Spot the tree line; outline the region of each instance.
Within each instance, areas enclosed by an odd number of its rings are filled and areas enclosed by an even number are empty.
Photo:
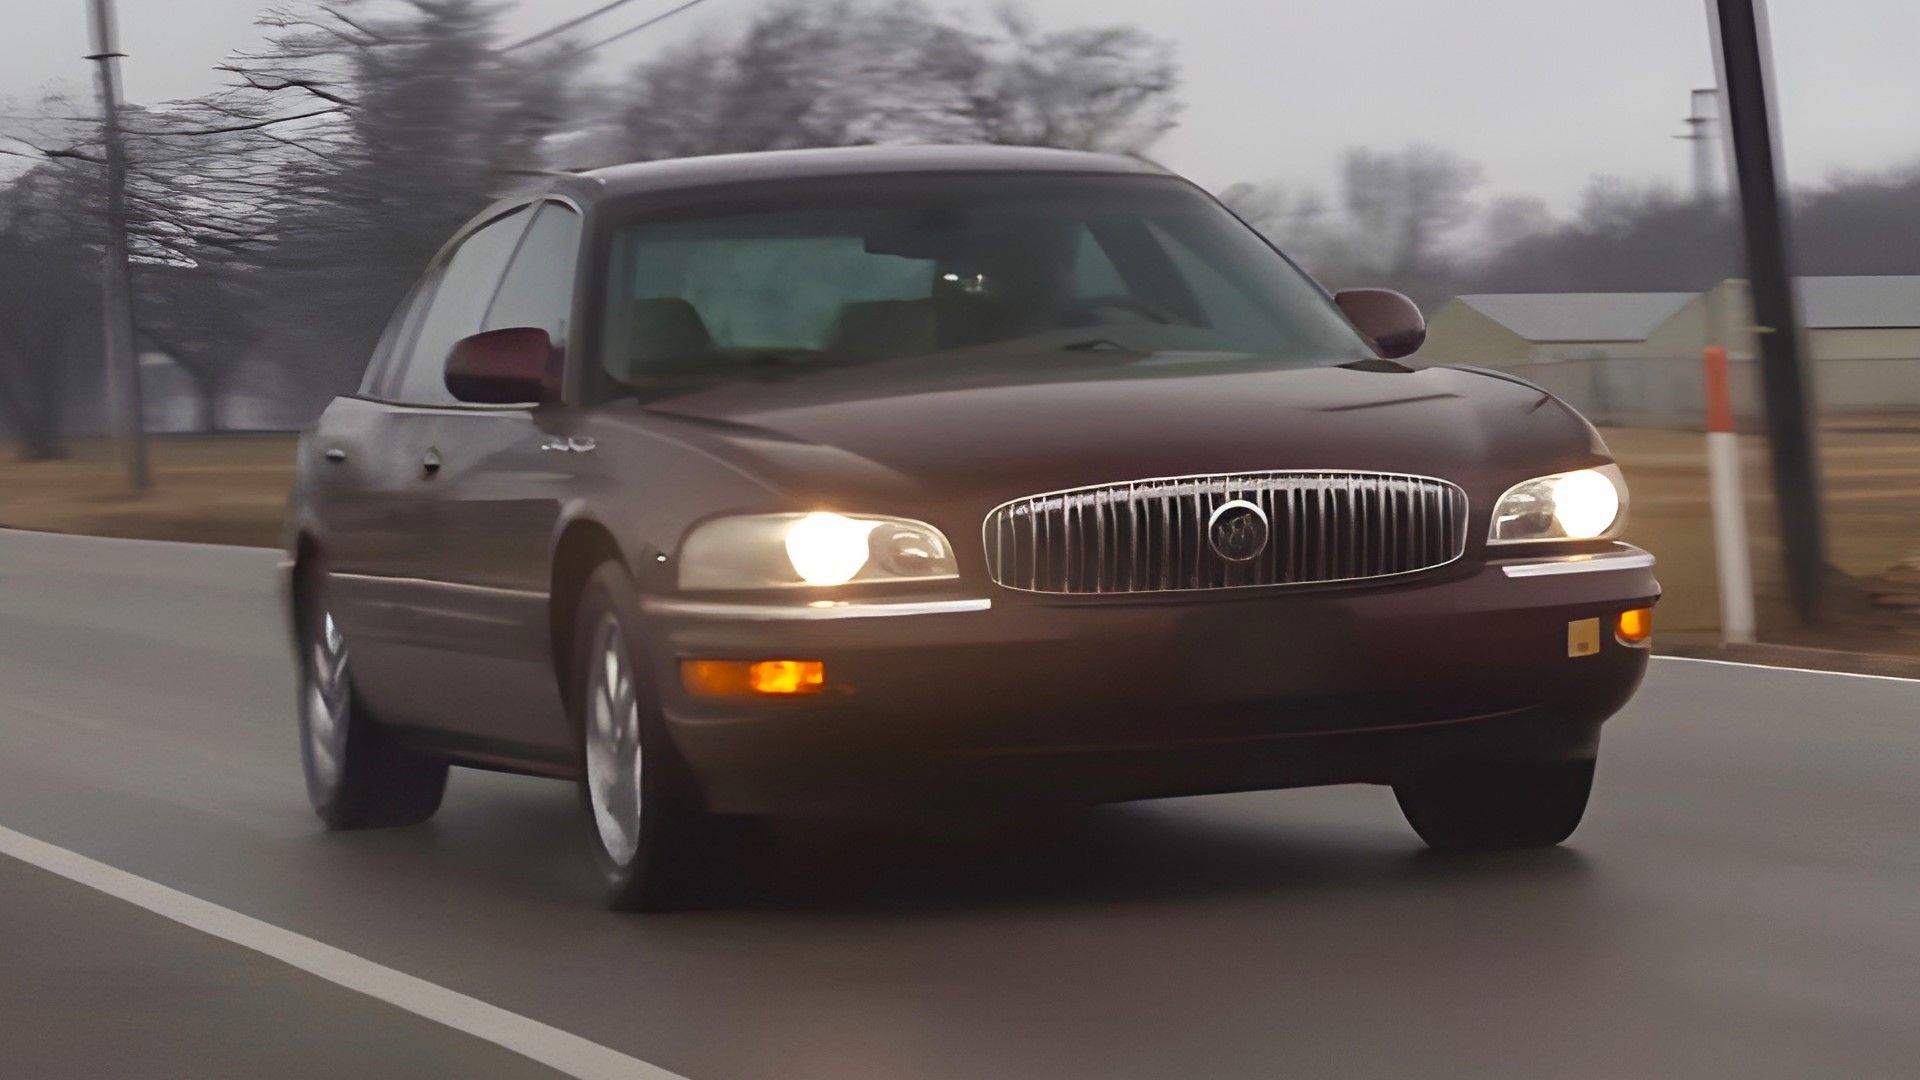
[[[205,428],[221,425],[220,403],[242,384],[308,413],[355,381],[388,312],[450,232],[485,204],[541,171],[712,153],[895,142],[997,143],[1149,154],[1180,119],[1180,71],[1170,44],[1125,25],[1044,29],[1013,8],[979,19],[908,0],[783,0],[758,9],[735,34],[698,36],[605,79],[583,76],[582,46],[562,35],[520,48],[503,41],[494,7],[477,0],[298,0],[262,14],[260,43],[222,63],[223,86],[198,98],[125,111],[135,315],[141,349],[166,353],[189,377]],[[1479,168],[1439,148],[1353,149],[1342,163],[1336,197],[1271,183],[1233,184],[1221,197],[1330,286],[1394,285],[1428,302],[1479,289],[1700,289],[1733,272],[1731,220],[1724,208],[1654,188],[1599,182],[1574,217],[1558,220],[1536,198],[1484,196]],[[104,195],[100,135],[89,103],[56,97],[6,112],[0,150],[25,166],[0,185],[0,416],[28,457],[58,456],[79,406],[100,399],[97,284]],[[1911,272],[1920,246],[1920,173],[1836,181],[1798,206],[1803,270],[1826,273]]]
[[[1482,177],[1477,165],[1440,149],[1417,146],[1394,152],[1352,149],[1342,163],[1338,202],[1279,184],[1235,184],[1221,198],[1332,288],[1386,283],[1431,306],[1456,295],[1484,292],[1702,291],[1744,273],[1735,207],[1727,197],[1684,194],[1665,182],[1637,183],[1606,175],[1592,180],[1572,213],[1558,216],[1539,198],[1520,195],[1481,196]],[[1875,174],[1848,174],[1793,192],[1791,211],[1796,273],[1807,275],[1920,274],[1920,168],[1919,164]]]

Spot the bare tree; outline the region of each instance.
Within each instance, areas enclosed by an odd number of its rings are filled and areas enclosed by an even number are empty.
[[[1490,200],[1482,216],[1480,242],[1487,249],[1495,251],[1503,250],[1530,238],[1551,232],[1558,223],[1544,199],[1528,195],[1506,195]]]
[[[252,157],[274,175],[273,242],[262,259],[267,282],[257,303],[275,333],[292,393],[318,401],[346,386],[361,368],[388,310],[456,226],[518,180],[513,173],[540,165],[546,140],[567,125],[570,113],[566,72],[548,52],[500,54],[495,48],[495,8],[471,0],[341,0],[339,4],[277,9],[262,17],[267,42],[224,65],[235,81],[216,105],[238,119],[314,113],[299,125],[267,130],[275,146],[252,146]]]
[[[1322,283],[1337,287],[1365,283],[1357,268],[1352,235],[1340,226],[1323,194],[1311,188],[1291,188],[1277,182],[1257,183],[1244,182],[1231,185],[1218,194],[1223,202],[1251,226],[1261,232]]]
[[[648,159],[710,153],[893,142],[985,142],[1133,152],[1145,150],[1175,124],[1177,73],[1168,45],[1130,28],[1101,28],[1042,33],[1017,13],[1004,13],[985,30],[944,17],[917,2],[883,4],[873,0],[789,1],[761,11],[737,39],[702,38],[638,65],[618,92],[626,96],[598,150],[602,158]]]
[[[61,422],[72,380],[72,358],[85,350],[84,329],[97,324],[97,265],[87,263],[92,238],[85,234],[85,224],[63,209],[88,194],[77,188],[88,176],[50,161],[27,170],[0,189],[0,413],[17,440],[22,460],[43,460],[65,456]]]
[[[204,423],[216,422],[219,396],[247,354],[233,344],[247,337],[248,312],[235,288],[271,243],[274,210],[284,199],[277,171],[257,148],[276,148],[268,130],[290,119],[271,115],[244,118],[205,99],[154,108],[129,108],[122,114],[129,168],[125,194],[138,343],[167,352],[189,375]],[[97,261],[104,237],[104,183],[99,124],[65,99],[51,97],[25,126],[36,133],[32,139],[16,136],[15,144],[31,146],[44,162],[28,180],[28,192],[58,192],[56,197],[39,199],[38,215],[75,252],[89,252],[68,269],[67,285],[74,297],[51,302],[91,305],[98,286]],[[70,377],[69,368],[91,369],[94,357],[41,345],[15,360],[16,379],[43,389],[33,409],[52,423],[62,413],[59,395],[93,380]],[[16,333],[22,341],[35,330],[23,324]],[[67,333],[69,341],[86,341],[90,334]],[[31,435],[40,425],[31,422],[21,429]],[[29,380],[22,366],[39,369]],[[222,347],[199,347],[217,339]],[[55,308],[41,307],[40,320]]]
[[[1668,185],[1636,184],[1603,176],[1589,186],[1573,221],[1515,237],[1494,251],[1462,282],[1462,288],[1495,291],[1700,291],[1737,272],[1737,250],[1730,217],[1722,207],[1685,197]]]
[[[1041,32],[1018,9],[1006,8],[999,15],[997,31],[980,40],[985,59],[968,89],[965,116],[974,127],[978,141],[1136,154],[1145,152],[1176,126],[1181,106],[1174,96],[1180,75],[1169,44],[1132,27],[1112,26]]]
[[[1369,265],[1391,278],[1406,282],[1432,273],[1439,242],[1471,220],[1475,208],[1470,196],[1482,181],[1480,167],[1446,150],[1416,145],[1394,153],[1357,148],[1348,152],[1342,166],[1344,203],[1348,214],[1373,253]]]

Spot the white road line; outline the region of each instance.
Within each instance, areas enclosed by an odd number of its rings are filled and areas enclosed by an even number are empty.
[[[1760,670],[1855,678],[1904,683],[1920,686],[1920,679],[1908,677],[1815,669],[1708,658],[1659,655],[1653,659],[1668,661],[1678,661],[1755,669]]]
[[[678,1075],[580,1037],[278,927],[0,826],[0,852],[184,925],[273,958],[318,977],[496,1045],[580,1080],[685,1080]]]

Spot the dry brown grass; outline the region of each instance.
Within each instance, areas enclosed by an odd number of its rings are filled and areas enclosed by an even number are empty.
[[[277,546],[288,492],[293,477],[295,438],[289,435],[234,435],[228,436],[154,438],[149,442],[152,488],[140,496],[130,494],[112,445],[102,440],[79,441],[68,459],[44,462],[0,461],[0,526],[115,537],[263,546]]]
[[[1823,502],[1831,563],[1856,583],[1845,595],[1836,595],[1836,625],[1812,631],[1795,628],[1788,609],[1764,437],[1741,436],[1749,525],[1762,637],[1777,642],[1920,656],[1920,621],[1870,607],[1865,598],[1876,582],[1904,560],[1920,556],[1920,424],[1909,418],[1866,419],[1829,425],[1822,433]],[[1654,552],[1660,559],[1659,577],[1665,590],[1658,619],[1661,632],[1708,638],[1718,634],[1719,619],[1712,530],[1705,472],[1705,441],[1702,433],[1612,428],[1603,433],[1627,475],[1633,498],[1627,539]]]

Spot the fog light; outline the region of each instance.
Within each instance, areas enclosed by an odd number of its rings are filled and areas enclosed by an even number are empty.
[[[1616,636],[1621,643],[1629,645],[1639,645],[1648,641],[1652,632],[1652,608],[1638,608],[1622,611],[1616,619]]]
[[[682,683],[690,693],[703,696],[773,695],[778,696],[805,695],[819,692],[824,687],[824,665],[822,661],[799,660],[733,661],[729,660],[686,660],[681,663]]]

